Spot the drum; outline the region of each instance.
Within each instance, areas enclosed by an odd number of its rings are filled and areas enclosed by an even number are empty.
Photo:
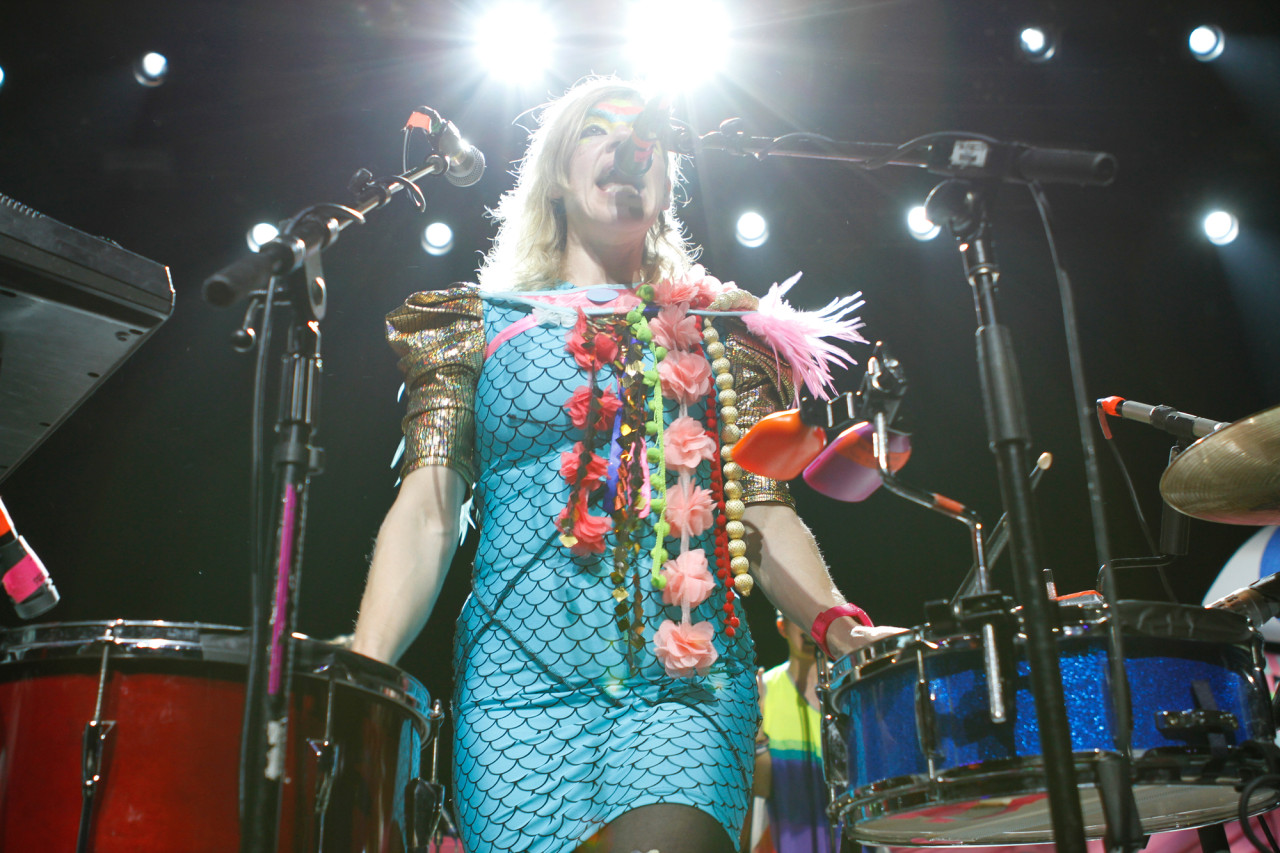
[[[149,853],[198,850],[222,853],[239,849],[238,770],[249,642],[244,629],[216,625],[116,621],[33,625],[0,632],[0,849]],[[340,648],[295,635],[295,673],[282,798],[279,851],[404,851],[410,848],[405,801],[419,775],[420,753],[432,736],[426,690],[402,671]]]
[[[831,697],[836,739],[845,744],[847,790],[840,790],[832,810],[844,818],[849,835],[862,843],[902,846],[1039,843],[1053,840],[1041,749],[1023,637],[1015,637],[1004,651],[1006,722],[991,722],[980,633],[940,633],[927,626],[885,639],[835,663],[831,677]],[[1115,751],[1106,633],[1111,613],[1121,620],[1133,712],[1134,793],[1145,833],[1154,833],[1234,819],[1240,782],[1268,770],[1260,750],[1247,747],[1274,741],[1275,733],[1257,636],[1240,616],[1225,611],[1149,602],[1122,602],[1115,608],[1063,606],[1058,646],[1071,738],[1087,836],[1102,837],[1105,825],[1097,784],[1100,758]],[[1276,806],[1274,794],[1266,792],[1249,807],[1253,814]]]

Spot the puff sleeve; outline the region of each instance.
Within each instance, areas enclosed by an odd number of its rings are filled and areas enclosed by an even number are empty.
[[[794,386],[789,369],[768,346],[759,342],[738,324],[734,322],[724,339],[726,358],[730,361],[737,398],[736,407],[738,411],[737,424],[744,433],[767,414],[789,407],[794,396]],[[744,470],[741,482],[744,503],[773,502],[794,506],[794,501],[786,484],[751,473]]]
[[[441,290],[415,293],[386,317],[387,341],[399,357],[399,366],[406,379],[407,411],[402,423],[406,450],[401,467],[401,476],[428,464],[446,465],[458,471],[469,485],[475,481],[475,402],[477,381],[483,364],[485,337],[481,302],[476,285],[464,284]]]

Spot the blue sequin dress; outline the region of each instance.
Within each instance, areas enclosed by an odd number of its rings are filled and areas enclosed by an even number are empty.
[[[452,464],[473,481],[480,531],[471,592],[459,621],[455,643],[454,796],[464,842],[471,851],[568,852],[625,811],[655,803],[683,804],[709,812],[735,840],[744,819],[758,717],[753,649],[740,603],[734,604],[742,625],[733,639],[723,633],[723,594],[715,594],[692,612],[692,621],[712,621],[719,658],[705,677],[669,678],[652,652],[651,635],[663,618],[680,619],[679,607],[666,607],[648,581],[652,526],[647,521],[639,559],[648,646],[634,651],[614,619],[611,533],[604,555],[574,556],[560,544],[554,521],[569,499],[569,486],[559,473],[561,453],[583,437],[565,412],[565,402],[588,377],[565,351],[565,327],[537,325],[509,338],[485,357],[482,345],[531,312],[529,305],[486,296],[482,303],[471,288],[416,295],[389,317],[389,336],[402,357],[410,393],[407,469],[430,462]],[[441,427],[467,430],[466,418],[441,413],[474,378],[474,446],[471,468],[455,446],[442,447]],[[776,404],[776,391],[762,369],[736,369],[744,414]],[[773,355],[725,339],[730,361],[773,366]],[[768,481],[745,482],[751,500],[780,500],[786,495]],[[714,552],[710,532],[690,544]],[[608,368],[598,375],[601,386],[617,382]],[[704,463],[698,485],[710,483]],[[668,401],[668,423],[676,403]]]

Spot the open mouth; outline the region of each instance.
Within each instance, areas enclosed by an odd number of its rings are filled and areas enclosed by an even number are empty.
[[[642,184],[639,178],[632,178],[624,175],[612,168],[597,180],[597,187],[607,192],[627,191],[640,193],[642,189]]]

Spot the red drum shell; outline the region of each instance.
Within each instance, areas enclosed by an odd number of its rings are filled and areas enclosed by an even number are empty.
[[[100,719],[116,722],[106,739],[88,849],[101,853],[171,853],[175,850],[218,853],[239,849],[238,769],[245,688],[247,639],[242,629],[174,623],[62,623],[0,632],[0,850],[75,850],[81,813],[82,741],[85,724],[94,717],[105,634],[113,633]],[[279,851],[405,851],[404,789],[419,774],[419,754],[428,732],[425,690],[402,672],[332,646],[299,637],[281,814]],[[310,743],[324,740],[331,679],[333,684],[332,738],[342,752],[323,821],[316,813],[319,766]]]

